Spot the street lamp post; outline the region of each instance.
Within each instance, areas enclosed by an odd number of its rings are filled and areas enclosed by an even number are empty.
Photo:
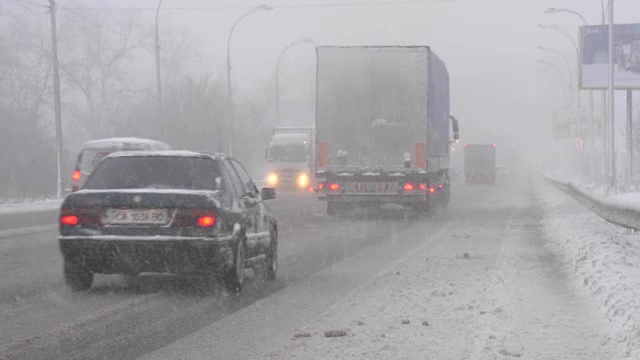
[[[576,53],[577,65],[576,77],[577,81],[577,86],[576,90],[577,94],[577,111],[576,124],[574,124],[574,129],[580,126],[582,114],[581,103],[581,94],[579,85],[580,69],[580,60],[581,58],[579,49],[576,41],[570,33],[564,29],[555,25],[539,25],[537,26],[543,29],[555,31],[560,33],[567,38],[572,45]],[[581,157],[578,158],[581,159]],[[581,171],[581,169],[578,170]]]
[[[280,72],[280,65],[283,57],[287,50],[291,48],[296,45],[306,43],[310,44],[314,44],[313,39],[305,38],[304,39],[300,39],[293,42],[286,46],[280,53],[277,61],[275,75],[275,92],[276,114],[276,127],[278,127],[281,119],[280,106],[280,80],[279,76]]]
[[[232,36],[237,26],[241,20],[254,13],[263,10],[272,10],[273,8],[266,5],[262,4],[248,10],[238,17],[231,29],[228,37],[227,46],[227,80],[228,90],[227,94],[228,106],[228,113],[229,121],[228,119],[229,153],[230,157],[233,153],[234,131],[234,111],[233,94],[231,78],[231,57],[230,48]]]

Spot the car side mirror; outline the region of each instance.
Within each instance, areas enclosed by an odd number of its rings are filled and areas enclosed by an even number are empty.
[[[262,188],[261,191],[261,198],[264,200],[271,200],[276,198],[276,189],[274,188]]]

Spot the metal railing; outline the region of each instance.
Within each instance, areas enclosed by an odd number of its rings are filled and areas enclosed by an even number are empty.
[[[547,181],[559,189],[568,193],[581,203],[608,222],[631,230],[640,231],[640,208],[635,208],[631,206],[604,201],[582,190],[571,183],[564,182],[546,177]]]

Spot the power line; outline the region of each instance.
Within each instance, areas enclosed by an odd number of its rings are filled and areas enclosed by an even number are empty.
[[[115,34],[121,36],[125,35],[125,32],[116,30],[103,25],[102,23],[97,22],[93,19],[87,17],[81,14],[77,11],[75,11],[79,9],[58,5],[58,7],[71,13],[76,16],[93,23],[100,28],[107,31]],[[129,38],[139,43],[143,43],[147,40],[135,37],[137,36],[132,36],[129,34]]]
[[[432,3],[444,3],[465,2],[469,0],[406,0],[402,1],[385,1],[373,2],[351,3],[339,3],[317,4],[283,5],[270,6],[275,9],[317,8],[344,7],[384,6],[405,5],[416,5]],[[205,10],[209,11],[228,10],[251,9],[253,6],[215,6],[213,7],[163,7],[162,11],[200,11]],[[105,10],[112,11],[129,11],[133,10],[142,11],[156,11],[156,8],[152,7],[119,8],[109,7],[102,8],[92,7],[74,7],[69,9],[91,11],[101,11]]]
[[[44,8],[50,9],[50,6],[46,5],[44,5],[40,4],[25,0],[12,0],[16,2],[17,2],[34,6],[36,6]]]

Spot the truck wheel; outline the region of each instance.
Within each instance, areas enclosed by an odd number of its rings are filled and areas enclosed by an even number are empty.
[[[277,233],[275,229],[272,229],[271,233],[271,237],[268,251],[265,258],[264,268],[265,270],[265,279],[269,281],[275,280],[277,275],[278,261],[277,237]]]
[[[223,276],[224,285],[229,292],[236,294],[241,292],[244,281],[245,265],[245,255],[244,242],[240,240],[236,248],[233,267],[226,270]]]
[[[73,262],[66,260],[64,262],[64,278],[66,283],[70,286],[71,290],[75,292],[84,291],[88,290],[91,286],[93,281],[93,274],[90,270],[83,266]]]

